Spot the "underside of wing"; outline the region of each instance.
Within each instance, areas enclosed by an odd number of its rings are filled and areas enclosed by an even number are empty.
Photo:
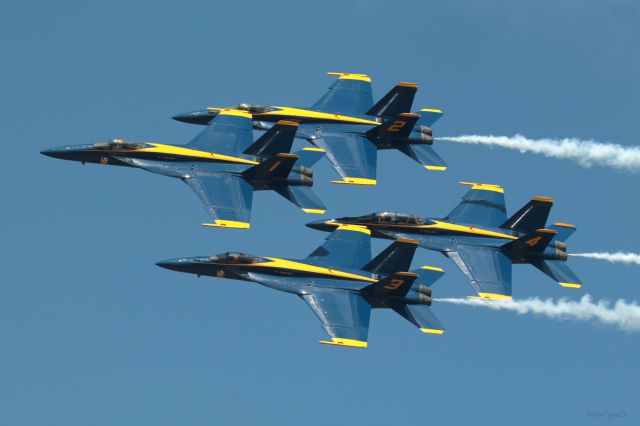
[[[371,308],[368,302],[358,294],[343,290],[322,288],[316,288],[301,297],[315,313],[322,323],[323,327],[331,339],[330,341],[320,341],[324,344],[355,347],[367,347],[368,332]]]
[[[222,110],[210,123],[206,128],[191,141],[186,146],[192,149],[208,152],[213,152],[225,154],[239,154],[243,152],[253,144],[252,115],[244,111],[232,110]]]
[[[457,245],[457,251],[445,252],[445,255],[449,257],[455,263],[468,279],[480,297],[492,299],[510,299],[512,294],[512,265],[510,259],[499,250],[494,248],[463,245]]]
[[[206,209],[214,219],[213,223],[204,225],[209,226],[235,228],[249,228],[253,193],[253,189],[250,183],[240,176],[229,173],[217,172],[199,174],[184,180],[193,190],[204,204]]]
[[[361,115],[366,113],[373,105],[373,99],[371,85],[371,78],[363,74],[335,73],[328,73],[339,77],[329,88],[329,89],[311,108],[313,110],[344,115]]]
[[[374,143],[362,136],[354,134],[336,134],[334,135],[327,135],[313,141],[314,143],[325,151],[327,157],[335,169],[343,179],[340,181],[332,181],[336,183],[351,184],[376,185],[376,176],[377,148]]]
[[[360,268],[371,260],[371,243],[370,232],[365,228],[350,225],[346,225],[338,228],[329,235],[323,244],[312,252],[307,258],[309,261],[321,262],[325,265],[336,266],[344,266],[352,268]]]
[[[471,188],[465,195],[460,203],[451,212],[446,219],[454,223],[459,223],[472,224],[480,226],[491,226],[498,227],[506,221],[506,212],[503,188],[498,185],[461,182],[463,184],[472,186]]]

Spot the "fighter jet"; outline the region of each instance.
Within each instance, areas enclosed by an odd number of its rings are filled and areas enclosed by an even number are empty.
[[[567,246],[565,242],[575,230],[575,225],[558,222],[549,227],[545,226],[553,202],[551,198],[535,197],[511,217],[507,219],[503,189],[500,185],[460,182],[471,187],[461,202],[445,218],[431,219],[408,214],[392,212],[374,213],[357,217],[348,217],[312,222],[306,225],[317,230],[330,231],[342,226],[360,226],[370,230],[373,237],[390,239],[409,238],[417,240],[421,247],[440,252],[452,260],[469,280],[479,297],[490,299],[512,299],[512,264],[530,263],[564,287],[581,288],[581,282],[565,263],[567,259]]]
[[[295,155],[290,153],[298,123],[280,120],[254,143],[251,115],[245,111],[233,110],[222,110],[206,129],[184,146],[167,145],[150,142],[131,142],[118,139],[92,144],[66,146],[44,150],[43,154],[51,157],[82,162],[135,167],[159,174],[182,179],[197,194],[215,221],[204,226],[231,228],[249,228],[253,190],[273,190],[301,208],[308,213],[323,213],[327,210],[310,188],[313,184],[313,173],[310,168],[323,154],[310,150],[301,150]]]
[[[425,266],[412,272],[408,272],[417,244],[414,240],[398,239],[372,260],[370,234],[366,228],[346,225],[339,227],[331,233],[324,243],[304,259],[296,260],[268,257],[260,257],[242,253],[227,253],[211,256],[180,258],[157,262],[158,266],[176,271],[215,277],[254,282],[273,289],[294,294],[303,299],[320,320],[330,339],[319,343],[362,348],[367,346],[370,314],[372,308],[390,308],[426,333],[443,334],[444,328],[429,308],[432,302],[430,285],[443,275],[443,269]]]
[[[297,137],[306,139],[318,149],[323,151],[342,179],[331,182],[341,184],[376,185],[377,150],[388,149],[397,149],[429,170],[446,170],[447,166],[432,148],[433,138],[431,126],[442,116],[442,111],[435,109],[422,109],[418,115],[410,112],[418,84],[401,82],[374,105],[371,87],[371,78],[364,74],[337,73],[329,72],[338,78],[325,94],[309,108],[244,104],[232,107],[250,112],[253,116],[254,128],[264,130],[269,129],[273,122],[284,119],[300,122]],[[211,107],[204,110],[180,114],[172,117],[179,121],[197,124],[206,124],[219,113],[220,109]]]

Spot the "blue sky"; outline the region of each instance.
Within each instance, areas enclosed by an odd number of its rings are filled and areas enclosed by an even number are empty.
[[[446,113],[434,129],[438,135],[522,133],[530,137],[578,137],[629,145],[637,144],[637,113],[640,106],[639,5],[633,1],[514,1],[274,2],[10,2],[0,12],[0,115],[3,235],[0,292],[0,424],[19,425],[390,424],[596,424],[607,420],[587,413],[625,413],[616,423],[638,423],[639,336],[608,327],[448,305],[433,306],[448,330],[444,336],[426,336],[390,311],[373,312],[368,350],[325,347],[316,343],[325,336],[314,314],[297,298],[254,285],[178,274],[155,267],[155,260],[236,250],[282,257],[305,256],[326,236],[303,226],[315,217],[303,214],[271,192],[256,194],[251,232],[204,229],[198,225],[208,218],[197,199],[182,182],[138,171],[56,161],[38,154],[42,148],[118,137],[178,144],[189,140],[202,129],[170,120],[171,115],[211,105],[224,106],[242,102],[311,105],[332,82],[326,71],[362,72],[372,75],[376,99],[400,80],[420,83],[415,107],[441,107]],[[465,192],[459,180],[503,184],[510,213],[537,194],[557,199],[550,218],[577,224],[578,231],[569,242],[572,251],[613,250],[638,251],[638,175],[502,150],[441,142],[435,147],[451,167],[446,173],[428,173],[395,151],[379,154],[378,186],[371,188],[330,185],[336,175],[325,160],[316,168],[316,189],[334,217],[385,209],[435,216],[446,214]],[[518,297],[582,297],[640,300],[638,268],[573,258],[570,264],[586,283],[582,290],[562,289],[529,265],[514,267],[514,294]],[[436,296],[466,296],[471,288],[451,262],[435,253],[419,251],[413,264],[443,266],[448,274],[433,287]]]

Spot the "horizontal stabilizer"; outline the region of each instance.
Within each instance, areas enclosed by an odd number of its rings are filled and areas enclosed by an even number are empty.
[[[407,145],[397,148],[403,153],[411,158],[420,164],[428,170],[443,171],[447,169],[447,165],[431,146],[427,145]]]
[[[270,177],[275,178],[286,178],[289,174],[293,166],[299,157],[297,155],[284,153],[280,153],[275,156],[269,158],[265,161],[246,170],[242,173],[247,177],[254,179],[265,179]]]
[[[554,239],[560,241],[564,242],[576,231],[576,227],[571,224],[557,222],[548,228],[557,232],[557,233]]]
[[[292,147],[296,132],[298,128],[298,123],[292,121],[280,120],[268,130],[250,146],[243,153],[265,158],[274,156],[279,153],[289,153]]]
[[[546,222],[551,208],[553,204],[553,199],[545,197],[535,197],[513,215],[504,223],[500,227],[524,233],[530,233],[537,229],[545,228]]]
[[[422,266],[421,268],[410,271],[420,276],[416,280],[421,284],[431,287],[434,283],[444,275],[444,271],[442,268],[430,266]]]
[[[326,212],[326,207],[309,186],[296,186],[280,185],[273,188],[276,192],[294,204],[301,208],[304,212],[309,213],[322,214]]]
[[[315,165],[318,161],[324,157],[325,152],[322,148],[310,147],[306,147],[294,153],[299,157],[297,164],[305,167],[310,168]]]
[[[563,260],[543,260],[532,262],[534,266],[553,279],[558,282],[561,286],[571,288],[579,288],[583,285],[581,281]]]
[[[409,269],[418,244],[417,241],[408,239],[399,239],[395,241],[362,268],[363,270],[378,274],[387,275],[391,274],[397,271],[405,271]]]
[[[502,246],[502,250],[507,254],[519,254],[527,252],[543,252],[547,247],[556,234],[556,231],[548,229],[539,229],[535,231]]]
[[[426,126],[431,127],[442,117],[443,113],[440,109],[432,109],[424,108],[426,109],[421,109],[419,113],[420,113],[421,117],[419,124],[422,126]]]
[[[407,112],[411,111],[411,109],[418,86],[418,85],[414,83],[400,82],[393,88],[368,111],[367,110],[366,115],[388,117],[392,117]]]
[[[444,326],[442,324],[433,313],[430,307],[423,305],[409,305],[394,302],[389,305],[394,311],[419,328],[421,332],[432,334],[443,334],[445,330]]]

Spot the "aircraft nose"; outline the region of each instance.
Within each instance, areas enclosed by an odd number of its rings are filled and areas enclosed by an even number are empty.
[[[156,265],[163,268],[171,270],[180,271],[185,271],[185,270],[191,262],[186,259],[169,259],[156,262]]]
[[[57,148],[52,148],[46,149],[41,151],[41,154],[49,157],[56,158],[65,158],[64,154],[66,150],[65,147],[59,147]]]
[[[306,224],[307,227],[318,230],[323,231],[331,231],[335,229],[337,225],[332,225],[331,223],[336,221],[333,219],[328,220],[324,219],[326,220],[319,220],[310,222]]]

